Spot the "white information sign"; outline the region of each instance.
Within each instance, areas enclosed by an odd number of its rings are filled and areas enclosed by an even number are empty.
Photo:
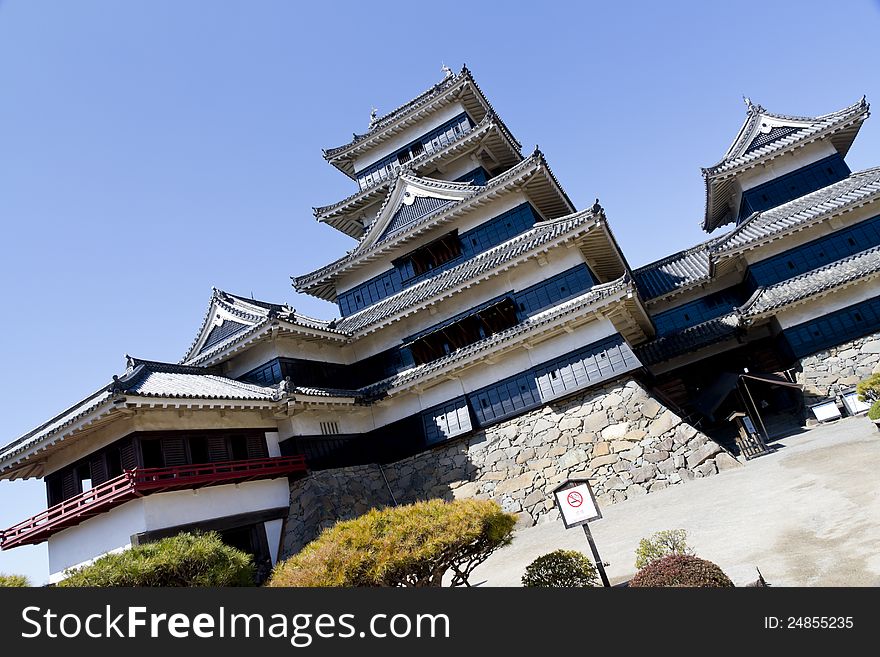
[[[842,416],[834,400],[815,405],[810,407],[814,415],[818,421],[823,422],[838,419]]]
[[[857,415],[866,412],[870,409],[870,404],[863,402],[858,399],[858,393],[855,391],[843,393],[842,399],[846,408],[850,415]]]
[[[584,482],[574,486],[555,491],[556,500],[566,528],[571,528],[602,517],[597,506],[588,483]]]

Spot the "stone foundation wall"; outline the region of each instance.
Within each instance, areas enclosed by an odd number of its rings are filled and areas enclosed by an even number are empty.
[[[841,391],[853,388],[862,380],[874,373],[880,372],[880,333],[876,333],[811,355],[801,359],[801,370],[798,374],[798,382],[804,385],[804,398],[807,405],[836,395]]]
[[[282,546],[282,559],[296,553],[324,529],[331,526],[338,520],[350,519],[364,514],[372,508],[379,508],[392,505],[393,501],[378,464],[371,464],[315,472],[291,483],[290,510]]]
[[[316,535],[320,528],[341,519],[357,516],[370,507],[391,504],[391,491],[399,504],[436,497],[447,499],[470,497],[496,500],[506,510],[517,513],[523,526],[558,518],[551,490],[567,478],[590,477],[600,505],[607,505],[741,465],[723,449],[655,399],[635,380],[623,380],[553,403],[458,440],[383,467],[373,465],[319,472],[291,485],[291,512],[285,539],[285,555],[292,554]]]

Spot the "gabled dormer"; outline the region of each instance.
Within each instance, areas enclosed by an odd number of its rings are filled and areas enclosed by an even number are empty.
[[[856,103],[836,112],[816,117],[792,116],[772,113],[746,99],[747,116],[738,134],[720,162],[702,170],[706,186],[706,206],[703,229],[710,232],[723,225],[744,220],[756,212],[766,210],[843,179],[850,173],[843,159],[851,146],[863,122],[869,116],[869,107],[864,97]]]
[[[396,180],[380,209],[374,221],[366,227],[366,232],[359,248],[367,249],[378,243],[388,240],[418,221],[455,203],[474,195],[479,187],[469,182],[449,182],[419,177],[408,173],[402,173]]]

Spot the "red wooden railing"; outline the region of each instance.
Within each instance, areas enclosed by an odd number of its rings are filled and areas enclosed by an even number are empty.
[[[37,544],[63,529],[76,525],[91,517],[107,511],[132,499],[151,493],[274,478],[306,472],[306,464],[303,456],[290,456],[156,468],[135,468],[89,490],[66,500],[26,520],[0,532],[0,549],[4,550],[27,544]]]

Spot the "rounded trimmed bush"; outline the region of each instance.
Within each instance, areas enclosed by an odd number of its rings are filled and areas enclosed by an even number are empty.
[[[340,522],[329,528],[297,554],[276,566],[267,586],[279,587],[441,586],[444,573],[452,572],[451,586],[467,585],[470,572],[498,548],[510,542],[516,516],[503,512],[496,502],[468,499],[449,502],[434,500],[379,510],[374,509],[356,519]]]
[[[538,557],[532,562],[527,567],[521,580],[523,587],[589,587],[596,586],[598,579],[597,570],[593,563],[584,555],[577,551],[560,549]]]
[[[0,573],[0,588],[17,588],[30,587],[30,582],[27,577],[20,575],[9,575]]]
[[[672,554],[653,561],[639,571],[629,583],[629,587],[734,587],[733,583],[715,563],[690,555]]]
[[[872,420],[880,420],[880,399],[872,404],[868,412],[868,418]]]
[[[66,578],[58,583],[58,587],[199,587],[254,586],[255,571],[251,555],[226,545],[216,532],[203,533],[183,533],[116,553],[104,555],[89,565],[65,572]]]

